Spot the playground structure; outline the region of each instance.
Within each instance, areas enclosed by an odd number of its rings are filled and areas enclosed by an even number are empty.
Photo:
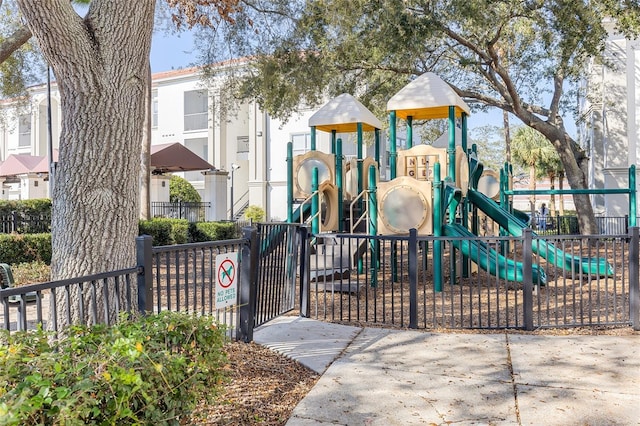
[[[523,282],[523,264],[505,256],[508,246],[497,250],[478,239],[478,225],[481,215],[497,224],[493,231],[519,237],[528,226],[526,214],[509,209],[508,195],[513,193],[506,167],[499,173],[484,169],[474,149],[467,147],[467,119],[470,109],[453,89],[433,73],[426,73],[408,84],[388,101],[389,121],[389,151],[390,181],[379,181],[381,123],[362,104],[346,93],[332,100],[310,118],[311,134],[311,151],[294,158],[289,150],[288,222],[310,221],[313,235],[325,235],[332,232],[365,232],[370,235],[403,235],[415,228],[419,235],[448,236],[452,245],[464,255],[463,274],[468,274],[469,260],[492,275],[511,281]],[[535,239],[532,251],[555,266],[572,272],[603,276],[612,275],[611,267],[605,259],[577,256],[567,253],[541,239]],[[448,119],[448,143],[442,147],[413,143],[413,120]],[[325,268],[333,272],[345,273],[345,263],[356,264],[365,247],[345,250],[333,244],[331,250],[325,245],[317,249],[329,254],[329,263],[342,266]],[[348,132],[357,134],[357,158],[345,165],[342,160],[342,140],[335,135]],[[315,137],[318,130],[331,133],[331,154],[315,151]],[[374,131],[374,158],[363,158],[363,135],[365,131]],[[406,121],[406,149],[397,151],[397,137],[398,120]],[[543,267],[533,264],[533,285],[545,285],[547,279]],[[434,262],[434,288],[440,288],[443,279],[442,262]],[[442,240],[433,241],[433,258],[442,258]],[[375,243],[369,243],[371,258],[377,260],[379,251]],[[635,206],[635,192],[629,189],[630,201]],[[345,260],[344,252],[357,254]],[[292,209],[297,199],[298,209]]]

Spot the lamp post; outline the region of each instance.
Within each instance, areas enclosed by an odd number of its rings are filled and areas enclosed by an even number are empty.
[[[230,220],[233,221],[234,217],[234,172],[241,167],[240,166],[240,165],[233,163],[231,165],[231,177],[230,198]]]

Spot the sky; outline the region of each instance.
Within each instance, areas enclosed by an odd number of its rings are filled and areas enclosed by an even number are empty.
[[[193,45],[193,37],[192,33],[186,32],[179,34],[167,34],[158,32],[153,35],[150,58],[152,71],[153,73],[178,69],[194,66],[198,60],[198,54]]]
[[[178,34],[169,34],[161,32],[156,32],[153,37],[151,49],[151,67],[153,73],[191,67],[196,65],[198,61],[198,53],[194,45],[193,32],[185,32]],[[475,128],[490,125],[502,127],[503,123],[503,117],[502,110],[497,109],[493,109],[485,113],[474,113],[469,117],[468,124],[471,135]],[[569,116],[565,121],[566,130],[571,136],[575,138],[577,133],[573,119]],[[521,121],[514,116],[510,116],[510,122],[511,126],[515,126],[522,125]]]

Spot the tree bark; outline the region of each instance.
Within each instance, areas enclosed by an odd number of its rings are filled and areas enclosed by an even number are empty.
[[[77,15],[68,0],[52,0],[45,2],[18,0],[18,4],[46,59],[53,69],[57,78],[63,112],[56,182],[53,195],[52,242],[52,279],[59,280],[135,266],[135,238],[138,232],[139,200],[139,175],[145,88],[149,66],[149,57],[155,0],[143,0],[133,3],[123,0],[93,0],[84,19]],[[84,309],[85,317],[80,319],[77,292],[72,297],[71,309],[72,321],[91,322],[88,308]],[[64,294],[58,292],[58,313],[64,313]],[[58,327],[66,325],[66,315],[58,315]],[[97,300],[98,311],[102,312],[101,300]],[[97,322],[114,320],[98,317]]]
[[[12,34],[0,43],[0,63],[4,62],[10,55],[21,47],[31,38],[32,34],[27,26],[20,27]]]
[[[147,82],[145,92],[145,115],[144,119],[141,155],[140,162],[141,166],[139,188],[140,186],[140,219],[147,220],[151,218],[150,182],[151,176],[150,156],[151,146],[152,118],[152,104],[152,84],[151,69],[149,68],[147,75]]]

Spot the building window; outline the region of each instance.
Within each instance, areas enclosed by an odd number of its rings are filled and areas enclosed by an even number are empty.
[[[19,117],[19,137],[18,144],[20,147],[31,146],[31,116],[26,114]]]
[[[206,90],[201,90],[197,91],[190,91],[184,92],[184,131],[188,131],[203,130],[207,129],[208,123],[208,94]]]
[[[237,139],[237,153],[248,153],[249,151],[249,137],[247,136],[238,136]]]
[[[311,146],[311,137],[310,133],[301,133],[297,134],[292,134],[291,136],[293,152],[293,156],[303,154],[310,150]]]
[[[151,114],[152,114],[151,121],[152,128],[157,128],[158,126],[158,93],[155,89],[152,93]]]
[[[185,147],[187,148],[200,157],[204,160],[208,161],[208,138],[195,138],[191,139],[185,139]],[[189,181],[202,181],[204,178],[201,171],[193,171],[185,173],[185,178]]]

